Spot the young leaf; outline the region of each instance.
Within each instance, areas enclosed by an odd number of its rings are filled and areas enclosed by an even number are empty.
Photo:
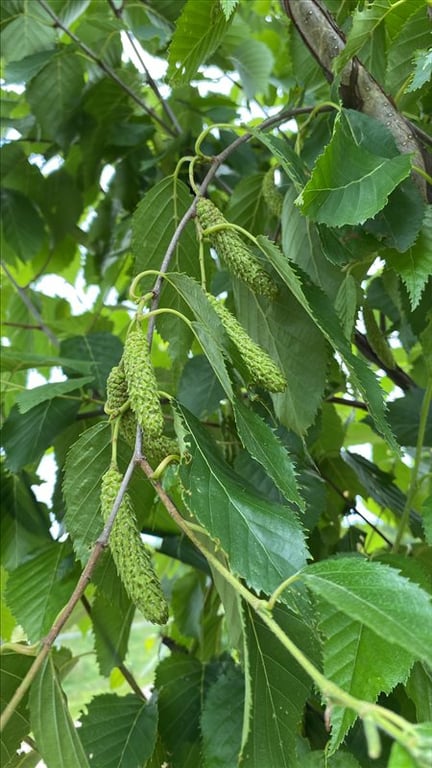
[[[347,224],[359,224],[374,216],[385,206],[389,195],[398,184],[409,175],[411,168],[411,158],[407,155],[400,155],[391,159],[368,152],[353,134],[347,116],[343,113],[337,116],[331,141],[317,161],[310,179],[296,201],[303,213],[313,220],[334,227],[340,227]]]
[[[411,83],[406,90],[408,92],[412,92],[422,87],[426,83],[430,81],[432,76],[432,49],[430,48],[427,50],[420,50],[416,51],[414,59],[415,65]]]
[[[273,503],[254,493],[224,462],[216,446],[198,421],[179,404],[176,409],[184,427],[191,460],[180,467],[180,477],[185,489],[184,501],[213,539],[218,540],[227,554],[233,571],[244,577],[255,590],[271,593],[282,581],[302,567],[307,555],[303,532],[296,516],[289,508]]]
[[[244,446],[250,455],[262,465],[286,499],[296,504],[304,512],[305,503],[300,494],[297,484],[295,469],[287,451],[282,445],[274,432],[252,409],[246,407],[238,398],[234,404],[234,411],[238,432]]]
[[[95,697],[87,707],[87,713],[81,717],[82,725],[79,731],[84,748],[90,760],[92,768],[120,768],[124,766],[131,768],[141,768],[151,756],[155,747],[157,732],[157,705],[154,699],[148,701],[133,694],[118,696],[114,694],[105,694]]]
[[[29,698],[30,716],[31,724],[38,750],[46,764],[48,768],[89,768],[89,764],[80,739],[79,733],[75,727],[66,704],[66,698],[60,684],[58,672],[55,665],[53,655],[49,655],[45,660],[32,685]]]
[[[226,19],[228,20],[233,13],[235,9],[238,4],[239,0],[219,0],[221,8],[224,14]]]
[[[432,655],[430,640],[432,633],[432,606],[428,594],[418,586],[400,575],[398,571],[380,563],[368,561],[360,557],[340,557],[312,564],[303,571],[302,578],[313,593],[325,600],[349,617],[364,624],[389,643],[404,649],[419,659],[431,663]]]
[[[75,587],[80,573],[74,563],[70,543],[67,541],[63,543],[52,542],[50,546],[37,553],[10,573],[7,585],[6,600],[11,607],[16,618],[26,633],[30,642],[36,642],[47,633],[57,615],[67,602]]]
[[[197,72],[199,66],[204,63],[218,47],[223,38],[229,23],[220,6],[219,0],[209,0],[205,4],[200,0],[187,0],[177,24],[168,53],[168,77],[172,85],[179,85],[189,82]]]
[[[248,663],[251,691],[251,708],[248,738],[243,748],[241,765],[247,768],[256,768],[260,766],[270,766],[274,768],[289,768],[297,763],[295,758],[298,729],[306,699],[308,698],[312,684],[309,677],[258,616],[254,615],[248,605],[245,611],[247,633]],[[285,609],[276,608],[273,615],[284,632],[316,663],[317,659],[317,647],[312,635],[310,627],[299,617]]]

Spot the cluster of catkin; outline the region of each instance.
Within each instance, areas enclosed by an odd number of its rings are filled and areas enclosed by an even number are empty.
[[[132,327],[127,335],[121,362],[111,370],[107,380],[107,396],[105,410],[111,417],[120,419],[119,429],[123,436],[130,444],[134,444],[138,423],[142,431],[144,452],[151,465],[156,467],[164,457],[172,453],[177,453],[177,443],[163,434],[164,423],[155,374],[151,361],[148,343],[140,324],[138,323]],[[150,552],[141,539],[130,498],[127,491],[123,497],[111,531],[109,546],[120,578],[130,598],[150,622],[161,624],[166,623],[168,616],[167,604],[158,578],[153,566]],[[108,519],[121,485],[122,477],[116,466],[111,466],[102,478],[101,497],[101,508],[104,521]]]

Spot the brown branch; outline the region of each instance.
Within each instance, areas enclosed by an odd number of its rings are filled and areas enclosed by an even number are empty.
[[[403,369],[398,366],[394,368],[390,368],[379,358],[370,345],[366,336],[358,331],[355,331],[354,337],[354,341],[357,347],[362,354],[381,369],[385,371],[386,375],[398,386],[404,391],[416,386],[414,381]]]
[[[390,130],[401,153],[413,154],[413,163],[425,171],[425,161],[421,147],[413,134],[413,129],[411,125],[398,110],[391,99],[363,65],[357,57],[353,57],[344,67],[340,76],[339,92],[344,105],[362,112],[376,119]],[[320,0],[282,0],[283,7],[306,46],[322,68],[329,82],[334,81],[333,60],[345,49],[345,36]],[[413,173],[413,178],[423,197],[427,199],[427,186],[424,178],[417,173]]]
[[[54,22],[54,26],[60,29],[73,40],[78,47],[92,60],[98,65],[100,69],[128,94],[133,101],[140,106],[140,108],[155,120],[168,133],[172,136],[176,136],[175,131],[162,120],[153,109],[146,104],[117,74],[111,67],[107,64],[91,49],[76,36],[61,20],[52,10],[45,0],[36,0],[39,4]]]
[[[41,648],[32,665],[16,690],[8,704],[4,709],[0,717],[0,733],[5,728],[13,713],[31,685],[43,663],[48,656],[55,641],[64,626],[70,617],[76,605],[80,600],[89,582],[94,569],[108,542],[109,536],[122,500],[131,478],[141,451],[140,439],[137,439],[137,444],[133,455],[124,476],[110,515],[91,553],[88,561],[79,579],[72,595],[52,626],[48,634],[41,642]]]
[[[344,398],[335,396],[332,396],[326,399],[327,402],[343,405],[354,408],[361,409],[368,412],[368,406],[363,402],[355,399],[351,400]]]

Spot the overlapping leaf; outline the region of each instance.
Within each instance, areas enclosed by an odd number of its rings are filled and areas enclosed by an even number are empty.
[[[93,768],[121,768],[126,765],[130,768],[141,768],[153,753],[157,732],[157,705],[154,699],[149,702],[133,694],[122,696],[114,694],[104,694],[94,698],[87,707],[87,713],[82,716],[82,726],[79,732],[86,752]]]
[[[251,586],[259,591],[270,593],[285,579],[303,566],[307,555],[302,529],[296,516],[290,509],[279,504],[268,502],[265,498],[258,495],[249,487],[225,464],[216,446],[198,421],[178,404],[177,411],[183,424],[191,460],[180,467],[180,477],[185,489],[184,501],[214,540],[218,540],[227,554],[233,571],[244,577]]]
[[[386,641],[403,649],[417,658],[430,664],[432,660],[432,651],[430,640],[432,633],[432,606],[429,595],[417,585],[400,575],[398,571],[378,562],[371,562],[359,557],[340,557],[312,564],[303,571],[302,578],[312,592],[328,602],[348,617],[363,624]]]

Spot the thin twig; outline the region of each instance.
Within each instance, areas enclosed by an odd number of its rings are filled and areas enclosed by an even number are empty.
[[[398,366],[394,368],[389,368],[376,354],[370,345],[366,336],[358,331],[355,331],[354,338],[354,342],[357,347],[364,356],[380,368],[385,371],[386,375],[398,386],[404,391],[406,391],[415,386],[415,382],[411,378],[403,369]]]
[[[36,0],[53,21],[55,26],[60,29],[74,41],[77,46],[103,70],[107,76],[111,78],[121,88],[139,105],[141,109],[149,115],[172,136],[176,136],[176,133],[158,116],[156,112],[143,101],[117,74],[111,67],[107,64],[91,49],[76,36],[61,20],[52,10],[45,0]]]
[[[173,111],[167,101],[163,98],[157,85],[146,65],[142,55],[141,48],[137,43],[134,34],[128,29],[124,30],[130,44],[134,51],[146,76],[147,81],[150,87],[159,101],[166,115],[173,125],[178,135],[182,134],[182,129]],[[125,6],[116,7],[114,0],[108,0],[108,3],[116,17],[124,21],[123,12]]]
[[[92,607],[84,593],[81,597],[81,601],[85,610],[95,627],[98,631],[109,648],[110,651],[115,658],[115,665],[120,671],[127,682],[135,694],[137,694],[142,699],[146,700],[144,693],[135,679],[132,673],[126,666],[119,657],[118,653],[111,639],[104,630],[104,628],[100,627],[93,614]]]
[[[351,400],[342,397],[332,396],[327,398],[325,402],[333,403],[368,411],[368,406],[363,402],[355,399]]]
[[[58,339],[48,326],[46,326],[38,310],[30,298],[27,294],[25,289],[18,284],[13,276],[4,262],[2,262],[2,268],[19,295],[22,301],[38,323],[38,327],[44,332],[54,346],[58,348],[60,343]]]

